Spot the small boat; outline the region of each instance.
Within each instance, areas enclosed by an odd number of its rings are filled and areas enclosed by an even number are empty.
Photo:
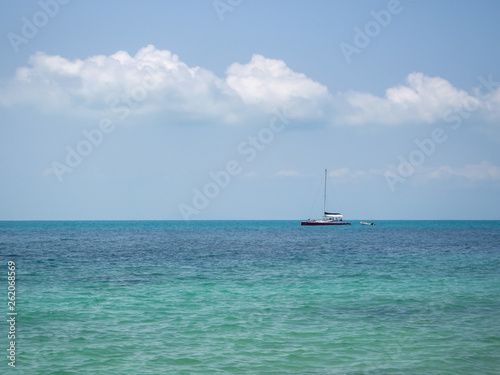
[[[365,225],[376,225],[372,222],[367,222],[361,221],[360,224]]]
[[[324,194],[323,209],[323,218],[320,220],[313,220],[309,219],[306,221],[302,221],[301,224],[303,226],[314,226],[335,225],[351,225],[349,222],[343,221],[343,215],[339,213],[332,213],[326,212],[326,187],[327,171],[325,168]]]

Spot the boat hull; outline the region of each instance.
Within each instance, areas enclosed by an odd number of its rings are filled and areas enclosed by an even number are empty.
[[[348,222],[330,222],[312,221],[305,221],[301,222],[302,227],[303,226],[331,226],[348,225],[352,225]]]

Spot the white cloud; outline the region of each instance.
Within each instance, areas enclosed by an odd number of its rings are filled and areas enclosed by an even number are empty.
[[[467,179],[471,181],[483,181],[500,180],[500,168],[487,161],[483,161],[479,164],[468,164],[463,167],[453,167],[446,165],[444,165],[434,169],[428,169],[424,171],[426,178],[433,179],[445,178],[455,176]]]
[[[487,111],[487,116],[490,121],[499,122],[500,118],[500,86],[497,89],[485,95],[484,104]]]
[[[39,52],[29,58],[30,67],[20,67],[11,83],[0,91],[0,102],[5,106],[20,104],[34,105],[44,112],[63,111],[87,112],[109,110],[119,113],[122,106],[127,106],[136,113],[150,112],[167,113],[185,119],[214,119],[225,122],[235,122],[251,113],[269,114],[278,107],[294,108],[294,115],[299,118],[317,117],[321,100],[328,96],[328,89],[302,74],[292,71],[283,61],[268,59],[255,54],[248,64],[233,64],[228,68],[227,77],[220,78],[210,71],[199,67],[190,67],[169,51],[157,49],[151,45],[139,50],[134,57],[123,51],[107,56],[92,56],[84,60],[69,60],[59,56],[52,56]]]
[[[168,51],[161,51],[150,45],[140,50],[132,57],[127,52],[121,51],[109,56],[93,56],[86,59],[71,61],[59,56],[54,56],[38,53],[29,58],[30,67],[19,68],[14,79],[6,90],[2,90],[0,100],[5,106],[20,103],[34,104],[44,111],[77,111],[87,112],[107,110],[113,111],[119,116],[124,106],[136,112],[153,111],[179,112],[191,115],[211,116],[219,110],[228,113],[227,106],[234,95],[224,82],[210,71],[197,67],[189,67],[176,56]]]
[[[163,119],[180,122],[195,120],[216,123],[240,123],[263,115],[268,116],[277,108],[287,108],[292,111],[297,121],[315,122],[338,125],[433,123],[442,120],[445,112],[469,106],[474,108],[493,121],[500,118],[500,87],[486,95],[472,96],[440,77],[429,77],[421,73],[412,73],[407,78],[406,84],[388,88],[382,98],[363,91],[331,94],[326,87],[303,74],[293,71],[282,60],[270,59],[256,53],[247,64],[234,63],[228,67],[225,77],[219,77],[212,72],[197,66],[190,67],[176,55],[167,50],[159,50],[151,45],[140,49],[133,57],[123,50],[108,56],[98,55],[83,59],[72,60],[39,52],[29,58],[29,66],[19,68],[11,81],[0,89],[0,105],[11,106],[20,104],[37,107],[44,112],[63,112],[80,115],[96,114],[102,116],[104,111],[122,117],[126,110],[134,115],[155,114]]]
[[[412,73],[407,78],[407,85],[387,89],[384,97],[378,97],[368,93],[352,92],[342,95],[341,100],[345,100],[344,106],[340,109],[342,114],[339,120],[345,123],[357,125],[368,123],[397,124],[409,122],[421,122],[432,123],[442,119],[447,110],[468,106],[480,106],[480,101],[476,98],[471,96],[462,90],[458,90],[447,81],[439,77],[429,77],[421,73]]]
[[[357,181],[367,176],[367,172],[359,170],[354,171],[347,167],[343,167],[338,169],[332,170],[328,172],[328,176],[332,179],[335,184],[345,183],[349,183]]]
[[[448,180],[454,178],[456,183],[460,179],[472,182],[483,182],[500,181],[500,167],[495,165],[488,161],[483,161],[480,163],[454,167],[447,165],[443,165],[436,167],[430,167],[416,166],[414,172],[408,177],[400,176],[405,180],[411,180],[415,177],[415,181],[425,182],[426,183],[439,180]],[[389,165],[384,168],[379,169],[373,168],[369,170],[354,170],[344,167],[334,170],[328,172],[328,177],[332,179],[335,184],[365,182],[371,178],[386,179],[386,173],[389,172],[396,176],[400,174],[397,167],[393,165]]]
[[[474,183],[487,183],[496,181],[500,181],[500,168],[488,161],[482,161],[481,163],[475,164],[467,164],[463,166],[457,166],[453,167],[449,165],[444,165],[433,167],[415,166],[414,172],[408,172],[410,175],[401,175],[399,168],[393,165],[388,166],[384,169],[372,169],[369,173],[375,176],[380,176],[387,180],[387,174],[388,172],[395,176],[400,176],[403,180],[414,181],[418,183],[432,183],[436,181],[447,181],[454,186],[459,186],[467,181]]]
[[[317,117],[323,115],[322,108],[331,98],[327,88],[319,83],[312,80],[303,74],[294,72],[282,60],[268,59],[261,55],[254,55],[249,63],[245,64],[234,63],[226,71],[227,76],[226,81],[229,86],[234,89],[246,104],[258,105],[268,110],[285,106],[294,108],[294,114],[299,117]]]

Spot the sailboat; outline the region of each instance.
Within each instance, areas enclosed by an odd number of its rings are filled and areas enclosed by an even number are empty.
[[[307,226],[330,225],[351,225],[349,222],[343,221],[343,215],[339,213],[331,213],[326,211],[326,188],[327,174],[327,170],[325,169],[324,189],[323,202],[323,218],[320,220],[313,220],[309,219],[306,221],[302,221],[300,225]]]

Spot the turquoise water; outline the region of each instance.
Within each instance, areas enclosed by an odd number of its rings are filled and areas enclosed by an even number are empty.
[[[498,374],[500,367],[500,221],[378,221],[375,226],[361,226],[355,220],[350,227],[301,227],[299,221],[211,221],[203,222],[122,221],[118,222],[0,222],[0,251],[4,316],[7,316],[7,261],[15,261],[16,268],[16,369],[9,368],[7,357],[0,361],[0,373],[40,374]],[[0,326],[0,349],[8,353],[8,323],[4,318]]]

